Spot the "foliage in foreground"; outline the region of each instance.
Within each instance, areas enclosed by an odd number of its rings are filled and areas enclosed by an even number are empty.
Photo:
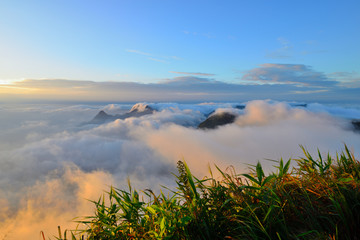
[[[218,181],[211,176],[201,180],[193,176],[185,162],[178,161],[177,190],[170,196],[166,196],[162,193],[156,196],[149,188],[143,192],[147,198],[146,202],[139,197],[139,193],[129,185],[129,191],[113,188],[104,196],[94,203],[96,208],[95,215],[78,222],[87,226],[85,230],[72,232],[72,239],[208,239],[360,239],[360,165],[345,145],[345,151],[334,158],[328,155],[324,158],[319,154],[315,159],[302,146],[305,156],[296,160],[297,168],[290,169],[290,160],[285,162],[281,159],[278,164],[276,172],[266,176],[260,163],[254,166],[249,174],[236,174],[233,168],[225,172],[217,168],[222,175],[222,180]]]

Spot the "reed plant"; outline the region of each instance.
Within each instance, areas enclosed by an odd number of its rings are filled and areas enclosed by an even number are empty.
[[[333,158],[328,154],[324,158],[319,150],[315,158],[303,147],[304,157],[295,160],[295,167],[291,167],[291,159],[285,162],[282,158],[275,167],[275,171],[266,175],[260,162],[252,167],[248,174],[237,174],[234,168],[230,167],[224,171],[215,166],[222,176],[221,180],[215,179],[210,168],[210,176],[200,180],[194,176],[185,161],[179,161],[177,166],[178,170],[176,177],[177,189],[170,189],[171,194],[166,195],[162,192],[155,194],[149,189],[143,191],[143,198],[129,183],[129,189],[125,191],[113,187],[94,203],[95,207],[95,214],[77,221],[86,227],[82,230],[71,231],[71,239],[194,239],[360,239],[360,164],[345,144],[345,150]]]

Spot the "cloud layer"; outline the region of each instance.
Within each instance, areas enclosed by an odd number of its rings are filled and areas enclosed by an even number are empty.
[[[11,239],[22,239],[35,236],[42,230],[49,236],[56,234],[58,224],[64,228],[75,228],[75,224],[70,221],[74,217],[92,214],[92,205],[85,199],[97,199],[111,184],[126,189],[128,176],[136,188],[146,188],[159,189],[159,185],[172,186],[174,178],[170,172],[176,172],[176,162],[180,159],[186,160],[194,173],[200,177],[208,174],[207,164],[217,165],[224,169],[232,164],[241,173],[247,172],[248,165],[261,161],[267,171],[271,171],[273,163],[267,160],[302,156],[298,144],[306,146],[310,152],[316,152],[317,146],[322,151],[329,151],[333,154],[337,151],[341,151],[344,143],[354,150],[357,157],[360,146],[360,134],[352,131],[349,119],[360,118],[360,110],[326,106],[319,104],[309,104],[306,108],[281,102],[262,101],[258,100],[248,102],[245,109],[232,109],[237,103],[225,104],[208,103],[204,104],[189,104],[155,103],[149,105],[158,112],[137,118],[119,119],[109,123],[100,125],[82,125],[86,120],[90,120],[99,110],[111,111],[115,114],[130,110],[131,105],[81,105],[71,106],[49,105],[31,105],[3,106],[0,124],[8,128],[0,130],[2,138],[0,142],[0,204],[0,238],[6,235]],[[215,110],[230,111],[238,116],[235,123],[220,127],[215,130],[200,130],[195,127],[210,113]],[[12,139],[15,144],[10,147],[6,139]]]
[[[116,101],[121,102],[158,101],[189,102],[220,101],[246,101],[258,99],[271,99],[281,101],[296,101],[330,103],[346,102],[355,104],[360,102],[358,95],[360,89],[357,83],[358,78],[355,73],[335,73],[327,75],[324,73],[315,71],[309,66],[298,64],[279,64],[267,63],[242,73],[238,83],[229,83],[210,78],[215,75],[207,73],[172,72],[189,75],[162,80],[157,83],[115,82],[99,82],[56,79],[45,79],[39,80],[29,79],[9,84],[0,84],[0,100],[8,102],[50,101],[112,102]]]
[[[332,87],[338,83],[337,81],[330,79],[323,73],[314,71],[309,67],[305,65],[299,64],[261,64],[260,67],[252,69],[243,75],[242,79],[248,81],[252,81],[260,83],[286,84],[293,84],[302,87],[314,87],[327,88]]]

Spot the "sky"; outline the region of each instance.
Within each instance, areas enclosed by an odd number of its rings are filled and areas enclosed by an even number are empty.
[[[174,82],[183,87],[181,91],[171,92],[166,99],[176,101],[187,99],[196,101],[215,100],[237,101],[280,96],[277,100],[309,100],[330,101],[336,95],[339,101],[359,102],[360,62],[360,33],[357,27],[360,23],[360,2],[355,0],[343,1],[228,1],[224,2],[212,1],[82,1],[13,0],[0,2],[0,100],[50,100],[69,99],[83,101],[90,101],[94,93],[83,85],[89,84],[101,89],[107,88],[110,81],[123,97],[115,97],[108,88],[97,100],[131,101],[142,100],[165,101],[157,97],[163,93],[159,89],[174,88]],[[127,87],[131,82],[133,91],[130,98]],[[214,96],[214,91],[223,96]],[[63,85],[67,86],[64,93]],[[198,87],[198,91],[191,90]]]

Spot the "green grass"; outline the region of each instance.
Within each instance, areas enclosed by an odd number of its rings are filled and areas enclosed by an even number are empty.
[[[101,197],[97,201],[93,201],[95,208],[94,216],[85,217],[78,221],[81,225],[85,224],[86,228],[82,230],[72,230],[70,239],[153,239],[360,239],[360,165],[345,145],[345,150],[334,158],[328,155],[324,158],[320,153],[315,158],[303,147],[304,157],[296,160],[296,167],[290,169],[290,160],[285,162],[281,159],[275,167],[275,172],[265,175],[260,162],[247,174],[237,174],[233,168],[223,171],[216,167],[223,177],[220,181],[213,178],[210,169],[210,177],[199,179],[193,176],[185,162],[179,161],[177,166],[178,170],[176,177],[177,188],[169,191],[173,194],[167,195],[161,193],[157,195],[148,189],[143,191],[144,199],[139,196],[139,192],[132,188],[130,183],[127,191],[112,187]]]

